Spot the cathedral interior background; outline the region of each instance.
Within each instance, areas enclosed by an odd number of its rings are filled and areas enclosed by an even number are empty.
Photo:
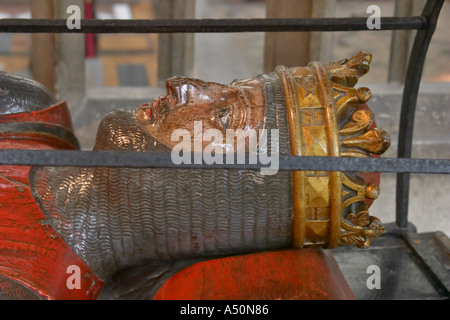
[[[84,151],[92,149],[99,122],[112,110],[134,108],[165,92],[164,82],[169,76],[182,75],[228,84],[235,79],[242,79],[265,72],[268,51],[266,33],[254,33],[194,34],[182,38],[161,40],[159,34],[118,34],[76,35],[64,54],[65,61],[71,68],[56,67],[56,72],[62,80],[49,77],[45,70],[37,76],[62,98],[68,101],[76,134]],[[393,31],[382,30],[374,32],[328,32],[324,51],[325,59],[336,61],[363,51],[371,52],[373,56],[370,72],[359,83],[370,88],[373,96],[369,104],[376,115],[377,125],[391,134],[392,145],[383,157],[396,157],[404,72],[395,66],[401,57],[394,57],[393,51],[402,48],[408,53],[412,46],[414,32],[397,34],[404,42],[396,46],[392,45]],[[417,106],[412,154],[413,158],[450,159],[450,113],[448,109],[450,102],[450,43],[448,35],[450,24],[450,1],[446,0],[443,5],[434,35],[426,58]],[[411,178],[408,219],[413,223],[418,233],[433,233],[438,231],[450,237],[450,176],[442,174],[431,175],[413,174]],[[0,70],[36,78],[36,59],[52,59],[51,51],[59,48],[46,44],[47,39],[36,40],[32,34],[20,33],[0,33]],[[266,18],[268,0],[194,0],[186,8],[184,17],[228,19],[235,18]],[[98,19],[152,19],[160,17],[157,0],[139,0],[117,1],[96,0],[92,1],[71,1],[86,5],[85,14]],[[381,7],[382,16],[408,15],[395,7],[395,1],[381,0],[362,1],[352,0],[337,0],[333,2],[332,17],[368,17],[366,10],[371,3]],[[409,285],[390,292],[377,293],[379,298],[412,297],[422,285],[422,297],[441,297],[434,287],[421,278],[423,273],[418,267],[406,263],[405,275],[395,280]],[[384,222],[393,222],[395,218],[395,194],[396,174],[382,173],[381,195],[371,208],[372,212]],[[25,0],[0,0],[0,18],[30,18],[34,15],[45,14]],[[395,263],[403,263],[412,254],[402,248],[384,252],[380,257],[368,252],[358,253],[364,261],[380,261],[395,256],[402,256]],[[348,262],[353,253],[337,249],[336,258],[346,276],[357,278],[364,275]],[[172,60],[181,62],[182,66],[166,61],[161,64],[163,48],[168,43],[183,43],[186,54],[172,56]],[[356,296],[378,298],[349,281]],[[410,6],[411,14],[415,15],[424,1],[399,1]],[[80,70],[79,74],[70,79],[62,79],[73,70]],[[73,80],[83,88],[75,88],[68,85]],[[410,283],[413,278],[419,279],[415,285]],[[390,245],[382,240],[379,246]],[[311,32],[311,38],[319,33]],[[427,241],[417,238],[418,243]]]

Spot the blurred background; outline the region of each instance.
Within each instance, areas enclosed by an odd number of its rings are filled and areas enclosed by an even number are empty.
[[[373,53],[374,59],[371,72],[362,80],[367,83],[402,82],[404,76],[402,72],[414,32],[410,31],[380,31],[372,32],[297,33],[291,36],[295,43],[287,43],[274,38],[283,39],[289,35],[254,33],[175,35],[176,41],[165,39],[161,42],[156,34],[108,34],[88,35],[84,45],[74,48],[73,55],[85,50],[85,61],[88,66],[99,64],[94,68],[86,68],[86,80],[89,85],[110,87],[125,86],[157,86],[159,81],[158,67],[167,69],[160,72],[160,77],[175,75],[174,71],[184,71],[184,75],[220,82],[229,82],[236,78],[243,78],[271,70],[274,64],[281,62],[285,64],[324,59],[337,60],[363,50]],[[368,17],[367,8],[372,4],[380,7],[382,16],[406,16],[420,15],[425,0],[315,0],[286,0],[281,1],[271,0],[98,0],[85,1],[75,0],[0,0],[0,18],[65,18],[69,16],[65,9],[72,4],[78,4],[87,18],[108,19],[200,18],[254,18],[279,17]],[[29,34],[2,34],[0,38],[0,69],[29,76],[40,76],[33,72],[33,55],[39,55],[32,50],[35,42],[35,51],[45,49],[49,60],[58,56],[56,45],[46,46]],[[446,0],[428,55],[423,78],[424,82],[450,82],[450,67],[446,65],[450,49],[450,43],[447,31],[450,15],[450,8]],[[183,63],[172,61],[171,68],[158,63],[158,43],[167,51],[169,42],[184,43],[177,58],[184,59]],[[135,71],[134,77],[127,77],[127,66]],[[161,55],[164,61],[167,55]],[[164,39],[170,36],[162,35]],[[55,34],[48,37],[55,38]]]
[[[373,53],[372,69],[359,83],[372,89],[373,97],[369,103],[376,116],[378,126],[391,134],[393,142],[385,157],[396,157],[399,114],[406,66],[415,31],[375,31],[317,33],[290,33],[160,34],[87,34],[0,34],[0,70],[17,73],[41,82],[61,99],[66,100],[70,107],[77,136],[83,149],[89,150],[93,146],[99,121],[110,111],[125,108],[134,108],[165,92],[164,83],[171,76],[186,76],[224,83],[272,71],[277,65],[302,66],[315,59],[325,63],[350,57],[360,51]],[[167,0],[90,1],[76,0],[0,0],[0,18],[68,18],[67,7],[74,4],[80,6],[83,17],[102,19],[205,18],[211,19],[285,17],[370,17],[367,8],[371,5],[380,6],[382,16],[420,16],[425,0],[417,0]],[[427,55],[416,115],[413,158],[450,158],[450,38],[448,34],[450,27],[450,1],[446,1],[441,12],[437,28]],[[441,230],[450,236],[450,175],[412,175],[409,220],[422,232]],[[395,221],[395,174],[383,174],[380,197],[371,208],[371,213],[385,222]]]
[[[158,85],[158,67],[165,67],[168,76],[174,75],[174,71],[184,71],[184,75],[220,82],[229,82],[236,78],[243,78],[271,70],[273,65],[281,61],[285,64],[324,59],[335,60],[352,55],[361,49],[373,53],[374,59],[371,72],[362,81],[369,83],[402,82],[406,55],[411,46],[414,31],[382,31],[372,32],[296,33],[291,39],[297,39],[293,45],[273,38],[284,38],[277,34],[252,33],[176,35],[176,41],[167,40],[159,41],[157,34],[109,34],[87,35],[85,44],[75,49],[84,52],[87,65],[99,64],[97,68],[86,68],[87,84],[106,87]],[[312,0],[254,0],[87,0],[0,0],[0,18],[65,18],[69,16],[65,9],[72,4],[78,4],[87,18],[108,19],[200,18],[212,18],[319,17],[368,17],[367,8],[372,4],[380,7],[382,16],[406,16],[420,15],[425,0],[316,0],[314,5]],[[0,38],[0,69],[29,76],[38,76],[33,67],[33,41],[35,45],[35,51],[45,49],[49,60],[58,56],[57,48],[44,46],[30,34],[2,34]],[[450,50],[450,43],[447,31],[450,9],[446,0],[428,55],[423,78],[424,82],[450,82],[450,68],[446,64]],[[183,63],[172,61],[172,68],[158,64],[158,43],[166,50],[168,42],[185,43],[177,57],[184,59]],[[135,77],[127,77],[126,66],[134,66]],[[161,55],[161,61],[168,57]],[[206,61],[214,63],[214,68]],[[74,48],[73,56],[77,53]],[[48,37],[55,38],[55,34]]]

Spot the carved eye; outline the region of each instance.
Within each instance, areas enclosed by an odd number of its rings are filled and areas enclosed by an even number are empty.
[[[227,106],[226,108],[222,108],[218,110],[218,118],[224,129],[226,130],[228,126],[228,122],[230,117],[229,113],[229,109]]]

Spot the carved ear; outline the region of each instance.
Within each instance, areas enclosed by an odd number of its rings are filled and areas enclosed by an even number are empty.
[[[234,82],[230,85],[235,89],[239,88],[235,94],[239,94],[240,91],[245,96],[245,100],[248,102],[248,106],[252,108],[260,108],[265,106],[264,90],[260,82],[256,78],[252,78]],[[241,94],[241,99],[244,98]]]
[[[240,97],[240,88],[235,86],[218,84],[214,82],[212,87],[211,84],[213,83],[207,83],[205,84],[210,86],[209,90],[211,90],[212,96],[220,96],[220,100],[223,101],[227,101],[232,102],[239,101]],[[214,95],[214,91],[216,91],[215,93]]]

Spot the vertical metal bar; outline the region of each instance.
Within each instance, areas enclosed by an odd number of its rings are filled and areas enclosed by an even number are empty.
[[[398,158],[410,158],[412,153],[412,147],[414,120],[417,100],[422,74],[424,64],[428,48],[435,30],[440,11],[445,0],[428,0],[425,5],[422,14],[426,21],[425,28],[417,32],[409,60],[408,67],[405,79],[405,84],[401,109],[399,134],[398,143]],[[401,228],[406,228],[408,224],[408,208],[410,181],[410,173],[397,173],[396,200],[396,223]]]

